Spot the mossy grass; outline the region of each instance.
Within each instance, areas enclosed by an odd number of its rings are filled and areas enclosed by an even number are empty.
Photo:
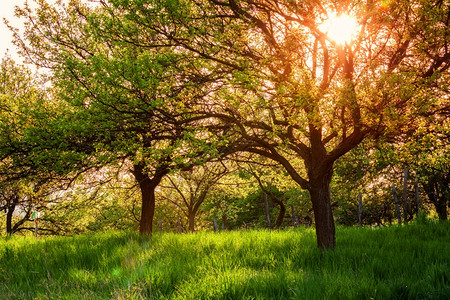
[[[150,237],[142,237],[135,233],[125,232],[112,232],[70,237],[42,238],[37,240],[32,237],[15,237],[0,241],[0,299],[450,299],[450,222],[418,222],[413,224],[380,228],[337,228],[337,246],[334,250],[322,251],[316,247],[314,228],[303,228],[281,231],[270,231],[264,230],[185,234],[158,233]]]

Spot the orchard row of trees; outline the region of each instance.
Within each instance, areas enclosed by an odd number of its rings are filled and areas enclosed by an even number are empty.
[[[1,72],[1,133],[0,149],[1,203],[9,221],[16,207],[21,207],[21,220],[6,227],[11,232],[28,223],[33,209],[44,210],[50,229],[56,232],[106,226],[101,220],[120,220],[121,227],[138,222],[141,234],[150,234],[159,219],[175,220],[167,216],[182,215],[189,230],[195,229],[196,216],[203,214],[221,220],[226,227],[260,222],[248,209],[259,202],[258,190],[265,194],[279,211],[276,226],[282,226],[283,216],[291,206],[300,221],[315,225],[319,248],[335,247],[335,208],[338,220],[352,225],[357,192],[364,192],[372,215],[379,215],[369,223],[392,219],[389,190],[406,166],[421,185],[422,199],[432,203],[441,219],[446,219],[449,202],[449,131],[450,5],[444,1],[368,1],[130,0],[73,1],[51,5],[42,0],[35,0],[37,8],[23,7],[15,11],[25,24],[25,32],[15,31],[15,42],[28,62],[40,69],[45,78],[37,78],[7,58],[3,60]],[[360,25],[353,39],[340,45],[319,28],[330,15],[344,13],[355,16]]]
[[[164,231],[183,232],[202,230],[212,230],[215,219],[219,229],[283,228],[301,225],[306,226],[313,226],[313,217],[310,199],[307,192],[298,189],[280,169],[273,165],[265,164],[263,169],[255,170],[254,166],[240,164],[236,167],[236,162],[228,160],[220,163],[219,167],[209,163],[201,167],[196,167],[191,171],[175,172],[164,177],[156,192],[157,205],[153,222],[154,227]],[[26,186],[22,186],[7,196],[3,188],[2,209],[9,213],[9,219],[5,213],[1,219],[0,231],[10,233],[36,230],[32,221],[33,206],[40,216],[38,220],[38,234],[68,235],[93,231],[113,229],[136,230],[139,222],[140,200],[138,186],[128,174],[104,174],[104,170],[91,175],[85,175],[76,181],[68,190],[52,187],[52,193],[34,193]],[[369,178],[377,175],[370,173],[357,180],[346,173],[356,171],[353,166],[346,165],[336,171],[347,174],[335,175],[331,186],[335,221],[343,225],[358,225],[358,193],[363,192],[363,208],[362,223],[368,225],[381,225],[396,222],[398,218],[395,200],[389,185],[397,186],[401,210],[403,209],[402,188],[403,184],[402,171],[395,165],[378,174],[377,181],[382,177],[381,182],[369,182]],[[402,221],[410,221],[418,213],[416,199],[415,181],[418,175],[414,172],[409,178],[407,194],[406,212],[401,214]],[[439,212],[439,206],[433,206],[433,197],[428,197],[421,185],[419,190],[420,210],[424,213]],[[268,225],[265,204],[267,198],[269,209],[269,223]],[[355,180],[355,184],[349,184],[350,179]]]

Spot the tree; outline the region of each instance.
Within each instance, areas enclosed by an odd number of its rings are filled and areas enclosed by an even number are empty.
[[[39,219],[39,229],[43,229],[52,234],[63,235],[70,235],[91,232],[103,231],[112,229],[117,230],[124,230],[137,229],[139,221],[140,200],[138,187],[130,174],[124,173],[117,173],[117,170],[110,168],[103,168],[103,169],[85,173],[81,176],[67,189],[56,190],[49,194],[45,199],[46,205],[40,209],[41,215]]]
[[[33,207],[37,208],[41,206],[36,200],[37,196],[46,193],[48,181],[52,180],[20,159],[26,153],[26,149],[19,148],[17,143],[27,135],[27,127],[33,125],[41,123],[44,116],[46,107],[43,102],[45,92],[38,88],[39,81],[32,77],[31,70],[17,64],[10,57],[6,56],[2,59],[0,66],[0,211],[4,211],[6,215],[6,233],[10,234],[27,229],[35,230],[26,226],[30,219]]]
[[[263,157],[255,157],[255,155],[247,155],[247,157],[242,155],[237,159],[239,160],[238,164],[240,168],[240,172],[245,172],[255,179],[259,187],[258,194],[262,192],[261,197],[270,199],[275,205],[279,207],[279,211],[275,223],[274,228],[281,228],[286,212],[286,200],[289,200],[291,195],[288,191],[293,189],[292,180],[288,175],[283,173],[283,170],[280,165],[273,162]]]
[[[362,224],[372,225],[376,224],[380,225],[386,222],[391,223],[395,216],[394,201],[391,186],[399,183],[397,170],[399,167],[392,161],[379,160],[380,154],[376,147],[377,143],[373,140],[366,139],[365,141],[344,156],[343,159],[337,162],[335,168],[335,175],[332,183],[333,191],[332,197],[337,203],[336,214],[336,221],[341,224],[346,225],[353,225],[358,224],[358,201],[359,193],[362,193],[363,208],[362,213]]]
[[[299,213],[303,222],[304,215],[310,210],[309,197],[299,190],[297,185],[284,170],[281,166],[265,158],[252,154],[240,152],[226,157],[226,164],[237,165],[237,170],[222,178],[212,190],[205,204],[206,210],[212,218],[222,221],[222,226],[227,229],[256,227],[257,228],[267,228],[267,217],[265,203],[265,197],[275,205],[269,205],[269,212],[271,220],[275,220],[274,227],[279,228],[292,225],[294,220],[285,218],[288,206],[294,215],[297,224],[299,224]]]
[[[21,226],[30,218],[31,214],[31,201],[28,200],[26,196],[19,195],[19,189],[11,186],[6,186],[2,185],[0,189],[0,210],[4,211],[6,215],[6,233],[10,235],[21,229]],[[25,212],[25,213],[17,222],[13,223],[14,212],[17,212],[17,208]]]
[[[205,199],[204,210],[208,213],[205,218],[210,222],[215,219],[218,220],[222,227],[227,230],[235,228],[244,228],[247,224],[240,216],[244,214],[252,214],[251,208],[255,207],[255,202],[247,203],[243,203],[254,190],[256,185],[255,180],[251,178],[248,174],[238,171],[234,171],[223,177],[211,190],[208,197]],[[237,155],[232,155],[225,163],[231,165],[230,169],[236,169],[235,162],[236,158]]]
[[[74,153],[83,153],[80,163],[66,168],[68,172],[80,172],[109,165],[122,166],[133,175],[140,189],[142,202],[139,229],[141,233],[151,233],[155,206],[155,189],[172,168],[187,169],[206,160],[210,156],[216,156],[217,148],[223,143],[219,140],[204,142],[204,135],[208,136],[203,124],[195,125],[205,117],[193,116],[189,109],[197,107],[197,98],[203,96],[205,92],[197,86],[206,84],[212,80],[201,74],[201,65],[180,53],[165,49],[164,45],[147,48],[140,45],[139,39],[150,39],[156,44],[161,42],[156,32],[151,30],[139,31],[121,11],[102,0],[99,6],[90,6],[80,1],[71,1],[67,6],[60,2],[53,7],[40,0],[36,11],[27,6],[18,10],[18,15],[28,21],[23,37],[16,31],[16,42],[22,49],[23,54],[35,65],[48,68],[59,99],[69,107],[58,121],[60,126],[47,134],[54,135],[64,130],[64,136],[74,142],[71,148]],[[40,154],[45,146],[34,148]],[[35,134],[43,136],[38,129]]]
[[[401,155],[408,165],[416,174],[418,183],[420,182],[429,200],[434,206],[440,220],[448,220],[450,201],[450,167],[449,163],[450,159],[450,123],[448,117],[450,113],[450,109],[448,105],[430,121],[426,122],[422,122],[422,126],[419,126],[410,140],[399,148],[400,155],[404,151],[410,154],[407,156]]]
[[[416,123],[401,135],[385,137],[376,141],[367,140],[358,147],[347,153],[344,160],[338,162],[336,166],[336,176],[333,185],[336,189],[335,196],[339,203],[338,214],[338,221],[348,225],[356,223],[357,209],[356,201],[359,191],[364,193],[364,219],[367,224],[382,223],[395,217],[394,202],[391,188],[393,184],[399,187],[404,183],[405,169],[409,171],[407,186],[407,199],[403,214],[406,222],[412,219],[419,209],[417,199],[421,202],[420,209],[427,211],[431,210],[430,204],[434,207],[440,219],[447,219],[449,184],[449,155],[448,110],[448,106],[445,102],[441,102],[432,113],[416,119]]]
[[[42,1],[36,17],[23,9],[21,13],[32,21],[27,33],[29,45],[22,44],[28,55],[36,62],[53,68],[61,88],[72,93],[63,96],[88,112],[92,132],[101,137],[95,145],[113,160],[116,155],[137,163],[134,172],[144,195],[153,195],[143,202],[143,207],[154,207],[154,187],[176,160],[173,155],[181,150],[184,164],[192,162],[196,152],[215,152],[211,148],[233,145],[233,151],[245,151],[261,155],[280,163],[298,185],[309,192],[313,208],[319,248],[333,248],[335,244],[335,231],[330,192],[330,186],[335,162],[367,138],[404,132],[415,121],[415,117],[432,111],[440,99],[448,99],[447,85],[450,65],[448,5],[442,1],[361,2],[357,1],[285,1],[185,0],[131,1],[111,0],[99,2],[103,5],[92,13],[76,1],[72,1],[69,10],[52,10]],[[332,16],[343,13],[355,16],[360,24],[350,41],[339,42],[321,26]],[[143,209],[142,220],[149,220],[152,210]],[[141,232],[152,228],[142,223]],[[157,166],[154,173],[148,171],[152,165]]]
[[[450,138],[448,116],[450,111],[448,105],[444,102],[439,109],[432,114],[425,117],[418,121],[416,126],[409,135],[400,137],[393,141],[386,142],[379,147],[379,163],[385,163],[396,164],[402,168],[408,168],[416,180],[421,186],[425,192],[425,197],[434,207],[440,220],[446,220],[448,217],[448,212],[450,193],[450,172],[449,161],[450,149],[449,136]]]
[[[207,100],[208,115],[232,124],[231,130],[242,138],[246,151],[258,154],[279,162],[299,185],[310,192],[314,215],[319,248],[333,248],[335,244],[335,229],[331,204],[330,187],[335,161],[370,136],[377,137],[389,133],[399,133],[413,123],[416,115],[432,110],[437,99],[448,98],[447,86],[450,61],[448,34],[449,28],[449,6],[442,1],[398,1],[394,2],[326,1],[210,1],[130,1],[110,0],[140,32],[152,31],[160,37],[158,43],[146,38],[132,41],[144,47],[166,46],[176,53],[184,53],[194,59],[210,62],[228,75],[217,81],[217,87]],[[350,42],[338,43],[320,27],[331,15],[351,14],[358,19],[359,28]],[[292,163],[289,156],[295,156],[303,161],[304,169]]]
[[[198,167],[195,167],[188,171],[180,172],[166,176],[165,182],[161,186],[163,190],[159,195],[162,199],[173,204],[184,214],[188,221],[188,231],[195,232],[195,222],[197,215],[200,211],[200,207],[204,202],[214,185],[218,183],[220,179],[230,172],[224,163],[208,163]]]

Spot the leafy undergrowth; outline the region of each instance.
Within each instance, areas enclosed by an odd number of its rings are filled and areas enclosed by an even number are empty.
[[[337,249],[330,251],[317,250],[314,230],[303,228],[285,231],[251,231],[185,234],[155,234],[152,238],[140,236],[134,233],[116,232],[70,237],[47,238],[36,240],[32,238],[14,238],[0,241],[0,299],[450,299],[450,222],[426,223],[380,228],[337,228]]]

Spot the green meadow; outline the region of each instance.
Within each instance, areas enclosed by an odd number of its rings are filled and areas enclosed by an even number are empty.
[[[322,251],[317,249],[314,228],[299,228],[283,231],[263,231],[202,232],[193,234],[156,233],[151,237],[142,237],[135,233],[125,232],[111,232],[69,237],[41,238],[37,240],[32,237],[14,237],[0,240],[0,299],[7,299],[450,299],[450,223],[429,221],[400,226],[377,228],[337,228],[337,246],[334,250]]]

